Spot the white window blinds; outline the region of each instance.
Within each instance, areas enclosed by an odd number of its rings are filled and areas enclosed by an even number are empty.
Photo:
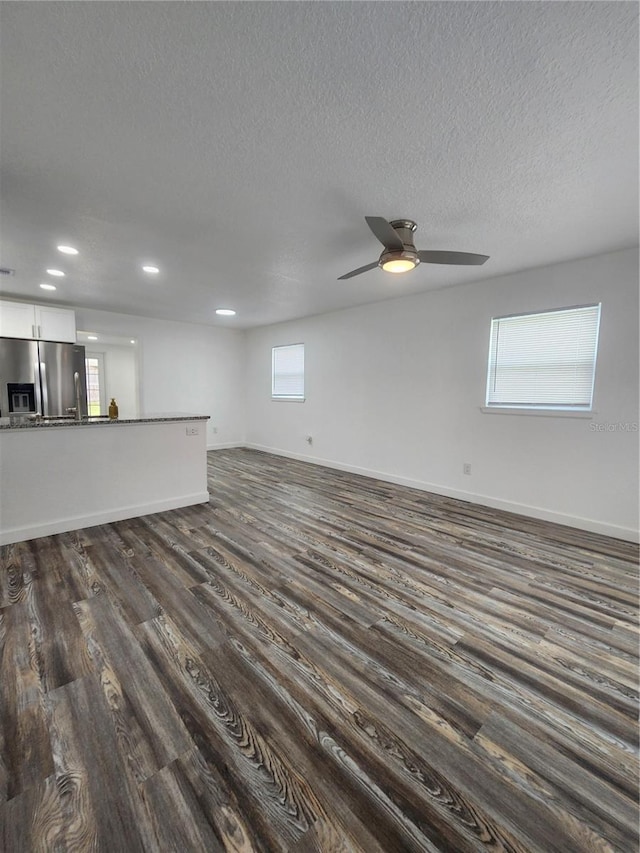
[[[272,398],[296,400],[304,400],[304,344],[296,344],[292,345],[272,347]]]
[[[525,315],[494,318],[491,326],[486,405],[497,407],[590,410],[592,406],[600,313],[600,304]]]

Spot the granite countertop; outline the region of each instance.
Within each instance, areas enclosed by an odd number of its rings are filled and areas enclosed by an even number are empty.
[[[206,420],[210,419],[210,415],[203,415],[183,413],[156,413],[154,414],[146,414],[136,418],[120,418],[112,420],[105,417],[96,417],[84,419],[80,421],[65,418],[39,421],[26,419],[12,422],[10,418],[0,418],[0,430],[56,428],[61,427],[112,426],[127,424],[145,424],[152,423]]]

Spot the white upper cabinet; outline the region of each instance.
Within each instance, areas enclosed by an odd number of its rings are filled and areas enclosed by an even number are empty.
[[[6,301],[0,301],[0,337],[7,337],[27,339],[37,339],[58,342],[76,342],[75,311],[68,309]]]
[[[39,340],[76,343],[76,331],[75,312],[69,309],[65,309],[49,306],[39,306],[35,305],[35,323]]]
[[[0,301],[0,337],[27,338],[35,338],[34,322],[35,318],[33,305],[24,303]]]

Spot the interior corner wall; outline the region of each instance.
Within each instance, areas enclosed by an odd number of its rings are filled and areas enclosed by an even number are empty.
[[[638,539],[638,250],[630,249],[616,252],[262,328],[246,333],[246,366],[247,444],[252,447],[393,481],[434,492],[627,539]],[[491,317],[602,302],[593,414],[592,418],[483,413]],[[305,342],[305,403],[271,401],[271,346]],[[471,476],[463,475],[463,462],[471,465]]]
[[[140,413],[184,412],[211,416],[207,426],[207,449],[241,445],[245,443],[245,407],[242,391],[245,372],[245,333],[236,330],[148,318],[89,309],[75,308],[77,328],[107,335],[132,338],[137,341],[140,377]]]

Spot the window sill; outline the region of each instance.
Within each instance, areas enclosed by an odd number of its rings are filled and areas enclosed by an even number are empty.
[[[278,402],[290,402],[301,403],[305,402],[305,397],[296,397],[274,396],[272,394],[271,400]]]
[[[520,415],[542,417],[552,417],[592,419],[598,413],[594,410],[589,411],[579,410],[551,409],[541,409],[510,407],[489,407],[481,406],[480,410],[485,414]]]

